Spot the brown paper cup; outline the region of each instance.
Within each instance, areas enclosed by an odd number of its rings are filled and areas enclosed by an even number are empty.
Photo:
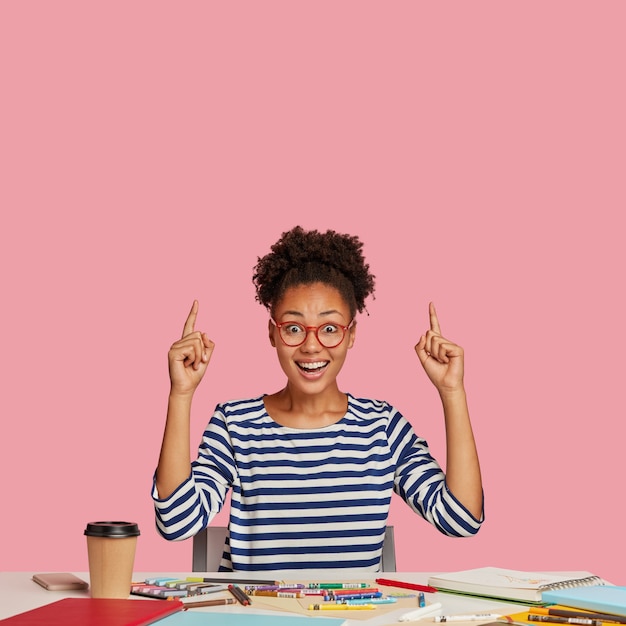
[[[130,594],[137,539],[140,533],[136,524],[125,522],[94,522],[87,525],[85,532],[87,539],[91,596],[95,598],[127,598]]]

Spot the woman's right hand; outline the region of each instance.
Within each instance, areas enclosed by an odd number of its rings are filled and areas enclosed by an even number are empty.
[[[205,333],[194,330],[199,307],[198,301],[194,300],[191,310],[185,323],[181,339],[173,344],[168,352],[169,371],[171,386],[171,393],[178,395],[192,395],[203,377],[207,367],[214,348],[214,344]]]

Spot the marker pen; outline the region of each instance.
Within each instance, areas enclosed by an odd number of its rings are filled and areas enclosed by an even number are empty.
[[[372,604],[346,604],[348,603],[340,604],[336,604],[317,604],[309,605],[308,609],[311,610],[371,610],[377,608]]]
[[[399,621],[403,622],[410,621],[418,621],[424,617],[428,617],[432,616],[441,611],[442,607],[442,603],[434,603],[407,613],[406,613],[399,617]]]

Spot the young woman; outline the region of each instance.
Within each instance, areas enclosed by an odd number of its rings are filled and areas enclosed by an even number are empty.
[[[434,305],[429,307],[430,327],[415,346],[417,356],[441,398],[446,430],[446,474],[431,455],[426,443],[394,407],[383,401],[359,398],[339,390],[337,377],[356,338],[357,314],[365,309],[365,299],[374,292],[374,278],[362,254],[362,244],[357,237],[329,231],[322,233],[297,227],[287,232],[257,264],[253,278],[259,302],[269,310],[268,333],[287,381],[278,392],[219,404],[204,433],[196,461],[190,463],[190,413],[193,394],[205,374],[214,346],[206,333],[195,330],[199,302],[194,302],[180,338],[169,350],[170,391],[165,431],[153,488],[157,528],[167,540],[187,539],[206,527],[232,489],[229,534],[221,569],[225,571],[343,568],[377,571],[392,492],[397,493],[413,510],[448,536],[471,536],[479,530],[484,510],[480,471],[463,382],[463,349],[442,336]]]

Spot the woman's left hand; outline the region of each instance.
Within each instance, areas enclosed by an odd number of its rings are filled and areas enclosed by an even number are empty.
[[[430,328],[420,339],[415,348],[417,354],[427,375],[440,393],[445,393],[463,390],[464,358],[464,352],[462,347],[448,340],[442,336],[437,314],[432,301],[429,305]]]

